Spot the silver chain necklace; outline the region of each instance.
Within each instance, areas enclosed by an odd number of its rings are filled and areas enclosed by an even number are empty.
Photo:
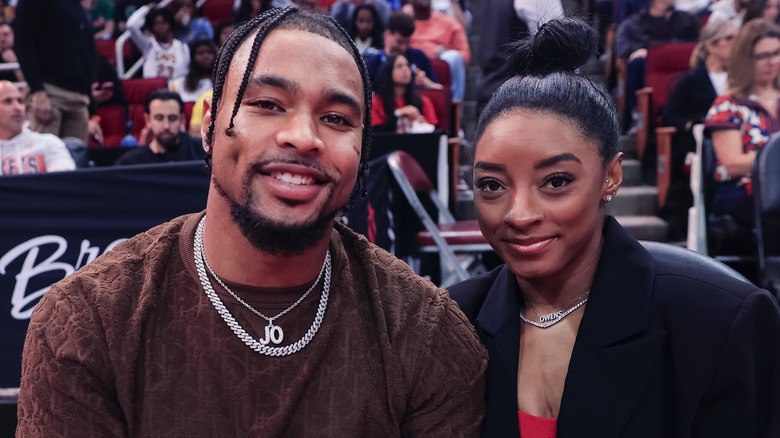
[[[225,285],[211,269],[206,260],[205,251],[203,243],[203,231],[206,219],[205,214],[197,226],[194,242],[194,250],[196,269],[204,291],[214,307],[234,334],[248,346],[258,353],[270,356],[286,356],[298,352],[309,343],[317,332],[322,322],[327,305],[331,276],[331,257],[328,249],[323,266],[316,281],[299,300],[279,314],[271,318],[266,317],[243,301]],[[314,288],[323,274],[324,271],[324,282],[322,294],[313,324],[300,340],[292,344],[282,347],[269,347],[268,343],[272,342],[277,345],[283,341],[283,332],[281,327],[273,324],[273,320],[285,314],[300,303]],[[265,329],[265,338],[256,340],[249,335],[226,308],[215,292],[206,272],[206,266],[221,286],[246,307],[269,322]]]
[[[584,299],[581,300],[568,309],[558,311],[547,314],[538,314],[530,305],[526,303],[527,307],[540,318],[538,323],[525,317],[522,312],[519,312],[519,316],[522,321],[540,328],[547,328],[555,325],[571,313],[586,303],[588,300],[589,290],[583,295]]]

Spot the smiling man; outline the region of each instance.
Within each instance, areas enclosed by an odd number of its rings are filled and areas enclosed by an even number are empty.
[[[19,409],[19,430],[23,436],[55,431],[66,436],[477,436],[483,409],[483,375],[487,359],[473,329],[446,292],[415,275],[406,265],[333,220],[352,194],[363,192],[370,121],[370,88],[359,53],[347,35],[327,17],[289,8],[271,10],[238,29],[225,43],[216,64],[214,95],[204,103],[203,139],[212,167],[212,184],[205,212],[179,218],[129,240],[52,288],[34,311],[25,347]]]

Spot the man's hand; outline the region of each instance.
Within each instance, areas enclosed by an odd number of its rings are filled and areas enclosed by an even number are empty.
[[[412,122],[418,119],[421,115],[419,109],[412,105],[408,105],[403,107],[396,110],[397,117],[403,118],[408,120]]]
[[[106,101],[112,98],[114,93],[113,88],[107,87],[102,87],[100,83],[96,82],[92,84],[91,89],[92,95],[96,102],[101,103]]]
[[[435,82],[428,78],[424,70],[417,69],[415,72],[415,85],[422,88],[431,89],[436,89],[440,90],[444,88],[442,85]]]
[[[32,94],[31,109],[33,115],[38,122],[43,125],[48,125],[51,121],[51,104],[45,91],[39,91]]]
[[[103,135],[102,130],[98,122],[94,120],[89,120],[88,125],[88,133],[90,137],[95,139],[98,144],[102,145],[103,141]]]
[[[6,63],[14,63],[18,62],[18,60],[12,48],[8,48],[8,49],[3,50],[1,55],[0,56],[1,58],[2,56],[2,61]]]

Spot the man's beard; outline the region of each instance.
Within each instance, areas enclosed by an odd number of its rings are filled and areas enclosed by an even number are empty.
[[[339,210],[329,212],[322,210],[312,222],[295,225],[284,224],[264,216],[256,211],[252,206],[251,177],[247,177],[243,184],[243,189],[242,193],[243,201],[239,202],[232,198],[221,186],[216,177],[212,177],[215,189],[230,205],[231,218],[237,224],[243,235],[252,245],[261,250],[270,254],[286,256],[292,256],[302,254],[305,250],[313,247],[324,237],[331,227],[331,222]]]
[[[162,146],[167,150],[174,148],[178,145],[179,141],[179,135],[173,135],[167,138],[162,135],[155,135],[155,140]]]

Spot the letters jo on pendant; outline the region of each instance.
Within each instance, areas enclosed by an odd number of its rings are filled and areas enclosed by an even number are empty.
[[[284,334],[281,327],[271,323],[265,327],[265,337],[257,341],[263,345],[268,345],[270,341],[277,345],[283,341]]]

